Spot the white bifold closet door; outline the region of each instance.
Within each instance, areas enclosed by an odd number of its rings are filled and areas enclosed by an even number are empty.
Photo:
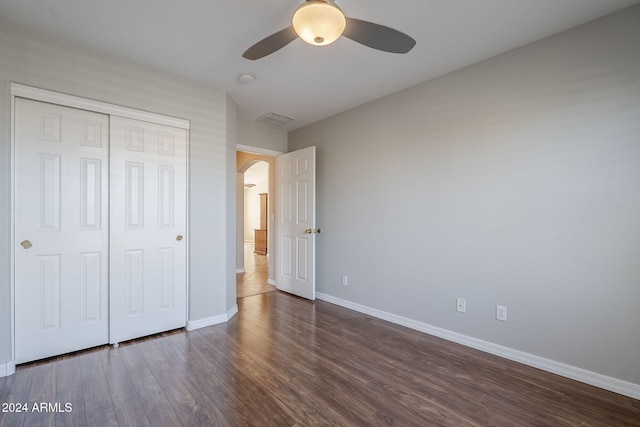
[[[116,343],[137,337],[186,326],[186,320],[186,130],[124,118],[112,116],[110,128],[111,155],[110,170],[110,210],[111,214],[110,279],[110,343]]]
[[[15,103],[14,229],[15,253],[14,279],[15,283],[15,362],[21,363],[104,344],[117,342],[185,326],[186,318],[186,130],[35,101],[16,98]]]
[[[21,363],[107,343],[108,339],[108,230],[108,146],[109,116],[101,114],[23,99],[15,98],[15,244],[15,361]]]

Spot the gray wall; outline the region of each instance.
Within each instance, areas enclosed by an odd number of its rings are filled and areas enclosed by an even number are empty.
[[[227,283],[226,302],[227,307],[234,307],[236,304],[236,241],[237,217],[236,213],[237,205],[237,196],[236,179],[237,171],[236,162],[237,128],[237,105],[229,95],[226,96],[227,110],[227,122],[226,126],[227,132],[226,168],[225,166],[226,174],[225,180],[226,184],[226,195],[227,197],[225,209],[226,217],[226,250],[225,254],[226,264],[226,278],[225,283]]]
[[[241,145],[243,149],[253,152],[263,152],[286,153],[288,139],[287,132],[261,123],[256,120],[237,118],[237,144]],[[269,223],[271,231],[275,231],[275,208],[276,204],[275,177],[275,171],[270,168],[269,175]],[[244,214],[244,174],[238,173],[237,178],[238,183],[236,193],[237,203],[236,218],[237,224],[243,224]],[[244,230],[241,226],[237,231],[236,242],[236,270],[244,270]],[[275,283],[276,269],[276,255],[274,250],[269,252],[269,279]],[[268,237],[269,241],[268,248],[275,248],[276,233],[270,232]],[[245,147],[253,147],[259,150],[252,150]]]
[[[227,98],[224,92],[201,86],[112,57],[100,55],[89,50],[43,38],[2,23],[0,27],[0,364],[10,359],[10,232],[10,82],[14,82],[182,118],[190,120],[190,225],[189,246],[191,255],[189,269],[190,279],[189,320],[197,320],[225,314],[235,305],[235,235],[232,227],[230,237],[227,226],[228,221],[235,227],[234,209],[235,203],[235,106]]]
[[[615,378],[640,385],[640,51],[640,6],[632,8],[433,80],[289,133],[289,150],[317,145],[317,225],[325,231],[317,240],[317,287],[321,293]],[[495,304],[508,306],[508,323],[495,321]],[[467,298],[467,314],[455,313],[455,297]],[[341,286],[342,275],[349,275],[349,286]]]
[[[261,123],[256,120],[250,120],[239,118],[237,120],[237,143],[244,146],[248,146],[283,153],[287,151],[287,132]]]

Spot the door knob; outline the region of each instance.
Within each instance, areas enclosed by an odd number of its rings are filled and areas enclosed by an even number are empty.
[[[320,234],[322,233],[322,229],[315,229],[317,230],[311,229],[306,229],[305,232],[307,234],[311,234],[315,233]]]
[[[21,242],[20,245],[23,249],[30,249],[32,247],[32,243],[28,240],[25,240]]]
[[[182,235],[178,235],[176,238],[177,241],[181,241],[183,238],[183,236]]]
[[[306,229],[305,232],[307,234],[312,234],[313,232],[313,230],[311,229]]]

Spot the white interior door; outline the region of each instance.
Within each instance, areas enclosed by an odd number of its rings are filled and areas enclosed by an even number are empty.
[[[15,224],[15,362],[20,363],[108,343],[108,116],[36,101],[15,98]]]
[[[317,231],[315,227],[315,147],[309,147],[304,149],[278,156],[277,171],[278,205],[277,248],[277,285],[279,289],[311,300],[315,299],[315,238]]]
[[[136,120],[112,116],[110,127],[111,153],[110,157],[111,195],[110,288],[110,343],[116,343],[138,337],[186,326],[186,168],[187,130]]]

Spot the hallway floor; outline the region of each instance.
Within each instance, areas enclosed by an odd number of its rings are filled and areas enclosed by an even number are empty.
[[[236,288],[236,297],[240,298],[276,291],[276,287],[268,284],[269,271],[268,269],[269,257],[264,255],[258,255],[253,252],[254,248],[253,243],[244,243],[244,253],[245,273],[237,273]]]

